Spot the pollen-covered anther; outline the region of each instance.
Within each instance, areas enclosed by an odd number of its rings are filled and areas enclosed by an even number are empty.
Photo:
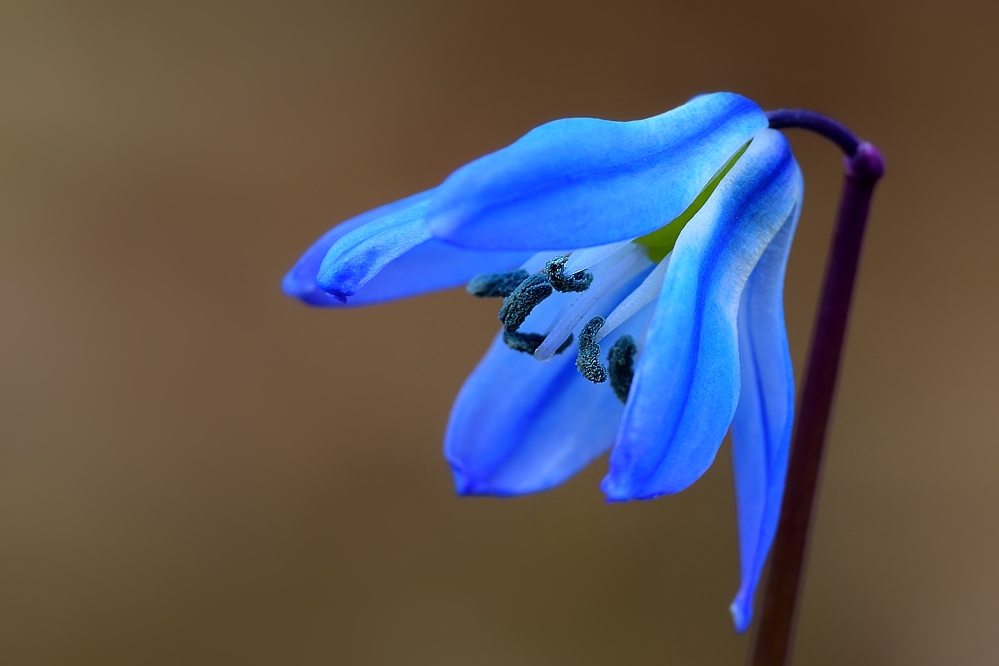
[[[498,318],[503,324],[505,331],[512,333],[516,332],[537,305],[553,294],[552,286],[544,274],[539,273],[530,276],[526,279],[504,299],[503,304],[498,313]]]
[[[507,297],[525,280],[529,277],[529,273],[521,268],[517,270],[495,273],[481,274],[471,279],[466,288],[468,293],[478,298],[488,298]]]
[[[631,335],[622,335],[614,344],[608,353],[608,371],[611,387],[619,400],[626,403],[634,375],[634,365],[638,350],[637,345]]]
[[[577,368],[586,379],[594,383],[602,383],[607,381],[608,377],[606,368],[600,363],[600,347],[595,338],[604,323],[604,317],[596,316],[589,320],[583,327],[578,336],[578,354],[576,362]]]
[[[545,264],[544,272],[552,286],[555,290],[563,293],[574,292],[582,292],[587,290],[593,282],[594,276],[590,271],[584,269],[567,276],[564,269],[569,256],[562,255],[551,259]]]
[[[545,336],[536,333],[510,332],[504,331],[503,336],[504,343],[513,350],[531,354],[535,352],[537,348],[544,340]],[[560,354],[572,344],[574,338],[571,334],[557,350],[555,354]]]

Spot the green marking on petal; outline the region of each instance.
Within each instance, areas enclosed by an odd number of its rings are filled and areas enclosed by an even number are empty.
[[[660,262],[673,250],[677,239],[685,226],[708,200],[726,174],[730,171],[738,160],[747,151],[752,139],[742,146],[715,175],[681,214],[665,226],[644,236],[637,238],[635,242],[648,248],[648,256],[651,261]]]

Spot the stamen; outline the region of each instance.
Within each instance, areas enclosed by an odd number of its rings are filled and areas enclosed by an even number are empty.
[[[610,256],[631,242],[630,239],[609,244],[576,250],[571,253],[564,269],[566,273],[572,274],[595,265],[604,259]]]
[[[625,322],[645,306],[656,300],[661,292],[671,255],[667,255],[633,292],[626,297],[608,316],[605,324],[598,337],[598,342]]]
[[[601,299],[611,291],[647,268],[644,248],[633,244],[632,249],[624,253],[622,258],[612,265],[595,280],[591,288],[577,298],[551,329],[548,337],[535,353],[535,358],[540,361],[546,361],[552,358],[557,347]],[[611,258],[609,262],[617,259]]]
[[[516,332],[534,308],[553,293],[552,287],[545,275],[540,273],[529,276],[508,296],[504,300],[497,317],[503,324],[505,330],[510,333]]]
[[[481,298],[507,297],[525,280],[529,277],[528,272],[522,269],[511,271],[476,275],[468,284],[466,289],[469,294]]]
[[[578,340],[578,354],[576,362],[577,367],[586,379],[594,383],[602,383],[607,381],[607,370],[600,362],[600,347],[595,338],[604,322],[604,317],[596,316],[591,319],[585,324],[580,332]]]
[[[543,341],[545,336],[534,333],[511,332],[504,331],[503,338],[506,345],[514,350],[530,354],[533,354],[537,348]],[[574,336],[570,335],[555,353],[560,354],[572,344]]]
[[[583,270],[567,276],[564,268],[568,259],[566,255],[554,257],[546,263],[544,271],[554,289],[560,292],[582,292],[587,290],[593,282],[593,274],[588,271]]]
[[[631,335],[624,335],[615,342],[608,354],[608,371],[611,387],[620,401],[626,402],[634,375],[634,362],[639,349]]]

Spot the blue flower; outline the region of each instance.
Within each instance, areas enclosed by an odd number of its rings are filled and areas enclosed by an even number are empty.
[[[436,188],[364,214],[335,227],[311,247],[283,281],[284,291],[316,306],[364,305],[466,284],[474,295],[503,297],[500,333],[455,400],[445,438],[445,454],[461,494],[515,495],[547,489],[564,481],[610,448],[610,469],[601,486],[609,500],[647,499],[684,490],[706,472],[731,426],[739,527],[742,583],[731,609],[739,632],[749,627],[755,588],[776,530],[786,470],[794,404],[794,386],[783,315],[782,294],[786,263],[804,192],[801,174],[783,134],[769,128],[765,114],[755,103],[732,93],[698,96],[681,107],[647,120],[620,122],[578,118],[555,121],[536,128],[511,145],[460,168]]]

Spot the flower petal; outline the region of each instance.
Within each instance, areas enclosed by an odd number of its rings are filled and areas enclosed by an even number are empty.
[[[344,302],[364,286],[389,263],[431,238],[424,222],[424,214],[429,204],[429,199],[376,220],[357,228],[340,238],[330,249],[320,266],[316,282],[319,287]]]
[[[334,227],[327,232],[308,249],[283,279],[282,288],[285,293],[312,305],[323,306],[341,306],[343,302],[319,288],[316,281],[320,266],[332,246],[342,237],[361,226],[388,215],[398,212],[427,201],[434,196],[437,188],[434,188],[377,208],[354,217]]]
[[[427,214],[428,225],[434,236],[462,246],[487,250],[543,250],[558,247],[589,247],[637,237],[659,229],[681,214],[724,163],[758,131],[768,126],[764,112],[753,102],[733,93],[718,93],[696,97],[675,110],[644,120],[620,122],[586,118],[563,119],[539,126],[508,147],[481,158],[455,171],[442,185]]]
[[[488,352],[462,388],[454,404],[445,437],[445,456],[451,465],[457,490],[463,494],[513,495],[541,491],[563,482],[609,448],[613,441],[623,407],[608,384],[594,384],[586,380],[576,368],[576,350],[574,346],[546,362],[538,362],[530,354],[511,351],[498,335]],[[544,323],[558,317],[562,307],[557,296],[540,303],[525,324],[524,331],[544,330]],[[634,285],[643,274],[605,299],[594,311],[607,314]],[[636,335],[648,321],[636,316],[633,321],[621,327],[621,332]]]
[[[607,386],[589,383],[576,369],[574,347],[544,363],[536,361],[531,355],[513,351],[504,344],[500,334],[460,392],[453,408],[445,438],[445,456],[451,465],[457,491],[462,494],[512,495],[545,490],[561,483],[580,470],[611,446],[623,406]]]
[[[457,247],[445,242],[432,238],[419,244],[385,265],[375,276],[348,299],[350,306],[369,305],[465,285],[475,276],[482,273],[502,272],[516,267],[530,257],[531,252],[479,252]]]
[[[730,608],[738,632],[743,632],[749,627],[752,617],[754,595],[768,553],[776,533],[786,475],[795,403],[794,375],[789,351],[783,311],[783,290],[786,265],[801,206],[800,198],[791,214],[760,259],[748,281],[741,300],[738,320],[741,393],[732,424],[732,451],[740,534],[741,587]]]
[[[435,190],[430,190],[357,217],[334,228],[313,245],[285,278],[283,285],[285,292],[313,305],[334,306],[372,304],[462,285],[478,273],[502,271],[519,265],[531,254],[526,252],[477,252],[457,247],[429,237],[422,216]]]
[[[678,238],[643,353],[639,359],[632,388],[602,488],[610,500],[648,498],[684,490],[707,470],[714,458],[734,414],[739,394],[739,366],[736,321],[741,294],[749,275],[799,198],[800,173],[784,136],[766,128],[755,135],[752,144]]]

